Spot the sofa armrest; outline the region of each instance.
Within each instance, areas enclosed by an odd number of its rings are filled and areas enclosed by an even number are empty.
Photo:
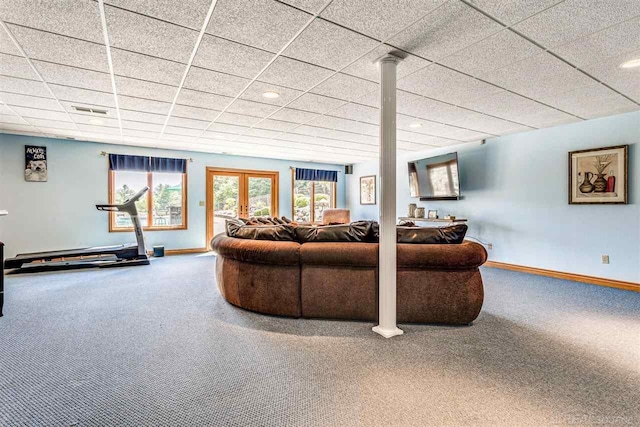
[[[342,242],[324,242],[302,244],[300,251],[300,258],[303,265],[349,266],[360,267],[377,267],[378,263],[378,243]]]
[[[487,253],[483,246],[477,243],[469,241],[465,241],[460,244],[397,244],[397,268],[414,268],[440,270],[465,270],[477,268],[486,262],[487,258]]]

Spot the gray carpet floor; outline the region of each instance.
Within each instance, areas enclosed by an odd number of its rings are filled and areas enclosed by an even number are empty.
[[[154,260],[149,267],[11,276],[6,281],[5,317],[0,318],[0,426],[117,426],[169,425],[186,426],[470,426],[640,425],[640,294],[487,268],[483,270],[487,298],[481,316],[469,327],[402,325],[405,335],[388,340],[372,333],[370,323],[286,319],[255,314],[231,306],[219,296],[214,283],[214,256],[176,256]]]

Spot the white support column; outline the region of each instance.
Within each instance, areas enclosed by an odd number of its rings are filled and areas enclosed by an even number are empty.
[[[380,92],[381,96],[380,115],[380,216],[379,221],[380,227],[379,250],[379,324],[373,328],[373,331],[387,338],[402,334],[404,332],[396,326],[396,281],[397,265],[396,252],[396,146],[396,66],[401,59],[392,55],[388,55],[378,60],[378,64],[380,68]]]

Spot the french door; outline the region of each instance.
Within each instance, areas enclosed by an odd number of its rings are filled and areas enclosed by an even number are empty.
[[[225,221],[232,218],[245,217],[278,216],[278,172],[207,168],[206,175],[206,192],[207,244],[216,235],[225,231]]]

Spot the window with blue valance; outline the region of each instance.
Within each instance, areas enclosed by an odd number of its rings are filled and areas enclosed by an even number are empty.
[[[320,181],[337,182],[338,173],[337,171],[325,170],[310,169],[300,168],[295,168],[295,180]]]
[[[109,154],[109,169],[115,171],[133,171],[148,172],[179,173],[186,173],[186,159],[164,158],[144,156],[129,155],[113,154]]]

